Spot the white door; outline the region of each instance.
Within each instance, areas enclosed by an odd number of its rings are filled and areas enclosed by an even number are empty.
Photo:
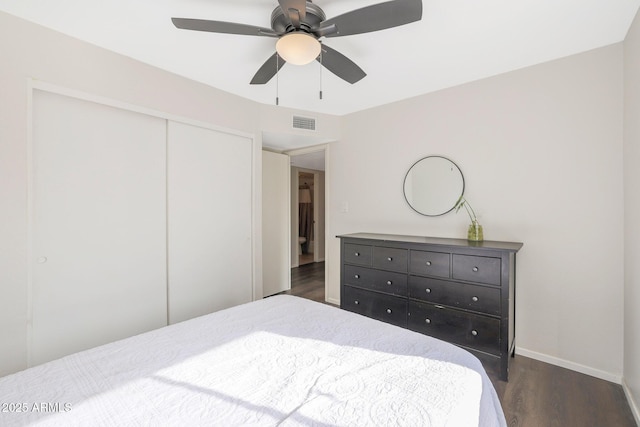
[[[263,206],[262,217],[263,241],[263,295],[267,296],[291,289],[290,258],[290,194],[289,190],[290,184],[290,165],[289,156],[263,150],[262,202]]]
[[[168,230],[169,322],[174,323],[252,300],[253,291],[252,252],[252,139],[199,127],[168,121]]]
[[[166,325],[166,129],[165,120],[42,91],[35,90],[33,96],[32,199],[32,255],[31,264],[32,290],[31,306],[32,314],[30,364],[38,364],[67,354]]]

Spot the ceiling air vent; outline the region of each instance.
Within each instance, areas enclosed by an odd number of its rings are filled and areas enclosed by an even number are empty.
[[[310,118],[298,116],[293,115],[293,128],[296,129],[300,129],[316,131],[316,121],[314,118]]]

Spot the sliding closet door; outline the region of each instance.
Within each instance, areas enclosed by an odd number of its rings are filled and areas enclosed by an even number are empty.
[[[166,325],[166,121],[140,114],[46,92],[35,90],[33,95],[32,210],[31,310],[32,314],[30,363],[34,365],[77,351]]]
[[[168,200],[169,322],[174,323],[252,300],[252,141],[248,138],[170,121],[168,127]]]

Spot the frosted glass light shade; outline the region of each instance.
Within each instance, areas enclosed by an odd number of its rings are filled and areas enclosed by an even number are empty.
[[[280,38],[276,44],[276,50],[281,57],[287,62],[296,65],[304,65],[310,63],[319,56],[321,48],[319,41],[315,37],[303,32],[295,32],[284,35]]]

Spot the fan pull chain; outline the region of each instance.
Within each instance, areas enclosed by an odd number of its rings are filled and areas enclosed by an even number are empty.
[[[276,104],[278,107],[279,103],[279,79],[278,75],[279,63],[279,56],[280,55],[276,54]]]
[[[321,48],[319,57],[320,61],[320,67],[319,78],[320,82],[319,99],[321,100],[323,99],[322,82],[322,67],[323,69],[322,60],[322,50]]]

